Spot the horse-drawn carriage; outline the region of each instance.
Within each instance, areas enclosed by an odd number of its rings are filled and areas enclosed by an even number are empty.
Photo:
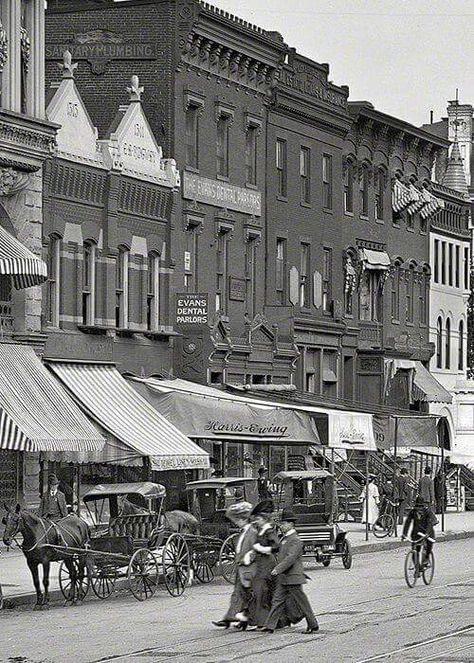
[[[238,537],[237,529],[225,516],[226,509],[233,504],[241,501],[245,501],[255,505],[258,501],[258,495],[257,482],[255,478],[224,477],[189,482],[186,486],[188,494],[188,509],[199,521],[201,534],[217,538],[221,543],[218,558],[220,573],[225,580],[232,583],[235,577],[235,547]]]
[[[295,527],[304,545],[304,555],[309,556],[314,556],[317,561],[328,567],[333,557],[341,557],[344,568],[349,569],[352,564],[352,552],[350,543],[346,535],[335,521],[337,513],[337,496],[334,476],[326,470],[321,469],[297,471],[282,471],[275,476],[274,480],[277,484],[277,493],[274,497],[275,507],[277,514],[284,508],[291,508],[297,518]]]

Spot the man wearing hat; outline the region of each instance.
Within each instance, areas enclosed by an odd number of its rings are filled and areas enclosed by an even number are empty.
[[[430,554],[432,551],[435,538],[434,525],[438,522],[436,517],[429,506],[426,505],[422,497],[418,496],[415,502],[414,508],[409,512],[403,528],[402,537],[402,541],[408,537],[410,526],[412,526],[410,536],[412,540],[419,540],[423,535],[427,535],[424,551],[424,556],[422,560],[422,565],[426,565],[429,559]],[[424,542],[420,542],[416,547],[419,552]]]
[[[40,516],[49,520],[56,521],[68,516],[66,500],[64,494],[58,489],[59,485],[59,481],[55,474],[51,474],[48,478],[48,486],[47,491],[43,496],[40,503],[39,514]]]
[[[274,632],[280,619],[285,613],[287,601],[291,599],[302,615],[306,618],[307,626],[305,633],[310,634],[315,633],[319,630],[319,626],[308,599],[302,588],[306,581],[302,560],[303,552],[303,545],[294,527],[296,516],[290,509],[283,509],[282,518],[280,525],[280,529],[283,535],[280,544],[280,550],[278,554],[278,562],[271,574],[277,577],[277,587],[274,593],[270,612],[264,629],[270,633]]]
[[[234,588],[227,613],[222,620],[212,622],[215,626],[228,628],[232,622],[239,622],[242,628],[247,628],[249,606],[252,598],[251,585],[256,569],[255,560],[256,554],[252,548],[257,539],[257,532],[249,521],[252,505],[247,502],[239,502],[230,506],[226,511],[226,517],[240,528],[240,535],[237,541],[235,550],[236,554],[235,561],[237,570]]]

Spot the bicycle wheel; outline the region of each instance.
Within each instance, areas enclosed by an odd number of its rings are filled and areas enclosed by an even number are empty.
[[[418,556],[416,551],[412,550],[407,553],[405,560],[404,570],[405,578],[408,587],[412,588],[414,587],[419,576],[418,561]]]
[[[376,538],[384,538],[390,534],[393,528],[394,524],[394,519],[392,515],[388,514],[382,514],[373,525],[373,533]]]
[[[435,565],[435,561],[434,556],[431,551],[428,560],[427,565],[423,568],[422,573],[423,582],[427,585],[431,584],[434,575]]]

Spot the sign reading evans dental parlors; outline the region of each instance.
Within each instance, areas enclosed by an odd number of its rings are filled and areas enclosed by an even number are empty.
[[[207,179],[186,171],[183,172],[183,184],[182,189],[184,198],[257,216],[261,216],[261,193],[257,191],[235,186],[222,181]]]
[[[208,293],[178,293],[176,296],[176,326],[197,327],[208,324],[209,314],[209,298]]]

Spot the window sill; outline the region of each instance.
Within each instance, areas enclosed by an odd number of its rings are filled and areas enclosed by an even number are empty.
[[[248,183],[248,181],[245,185],[246,188],[254,190],[258,190],[258,186],[256,184]]]
[[[91,334],[100,335],[104,335],[110,330],[114,328],[96,325],[77,324],[77,328],[84,333]]]
[[[392,222],[392,227],[399,229],[401,228],[401,224],[400,223],[396,223]]]
[[[162,338],[167,337],[177,337],[183,335],[173,330],[164,330],[166,329],[161,330],[148,330],[141,332],[145,337],[153,340]]]
[[[369,217],[368,215],[360,214],[359,216],[361,220],[368,221],[369,221]]]
[[[278,201],[284,202],[288,202],[288,198],[287,196],[283,196],[279,194],[278,193],[276,197]]]
[[[407,225],[407,231],[413,233],[415,232],[415,229],[411,227],[408,227]]]
[[[384,225],[385,222],[384,219],[379,219],[377,218],[375,219],[376,223],[383,225]]]
[[[400,320],[392,319],[391,322],[392,324],[396,325],[400,325]]]
[[[199,168],[187,165],[184,168],[185,171],[190,172],[195,174],[199,174]]]
[[[332,215],[333,213],[334,215],[334,210],[331,208],[329,208],[323,207],[322,210],[324,212]]]
[[[410,321],[406,321],[406,323],[405,323],[407,327],[414,327],[414,323]]]
[[[354,213],[350,211],[346,211],[345,209],[344,214],[344,215],[352,218],[354,217]]]
[[[229,182],[230,182],[229,176],[222,175],[220,174],[216,174],[216,179],[220,181]]]
[[[307,202],[300,201],[300,206],[309,209],[313,208],[312,207],[311,203],[307,203]]]

